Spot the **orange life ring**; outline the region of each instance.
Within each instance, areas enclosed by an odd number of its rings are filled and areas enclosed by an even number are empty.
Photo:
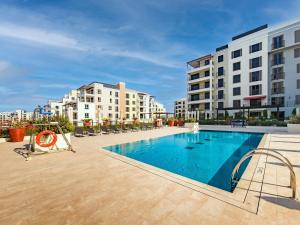
[[[37,145],[41,146],[42,147],[49,147],[54,145],[57,141],[57,136],[55,132],[47,130],[45,130],[41,132],[36,136],[36,141]],[[51,142],[47,143],[41,143],[41,138],[46,135],[50,135],[54,138],[53,139]]]

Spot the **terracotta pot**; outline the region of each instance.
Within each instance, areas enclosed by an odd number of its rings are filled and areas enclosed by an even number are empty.
[[[173,126],[174,126],[174,121],[169,121],[168,123],[170,127]]]
[[[11,128],[9,129],[10,141],[13,142],[22,142],[24,140],[25,132],[25,128]]]
[[[184,121],[180,120],[179,122],[178,120],[178,125],[180,126],[184,126]]]
[[[91,122],[89,121],[87,122],[85,122],[83,123],[85,127],[91,126]]]
[[[174,126],[177,126],[178,125],[178,121],[176,119],[174,122]]]

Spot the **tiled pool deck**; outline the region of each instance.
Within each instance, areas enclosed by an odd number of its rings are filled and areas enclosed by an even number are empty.
[[[300,202],[291,199],[291,189],[287,187],[289,183],[289,171],[276,160],[263,156],[257,156],[253,157],[233,194],[212,187],[153,167],[101,149],[101,147],[188,131],[183,128],[164,128],[162,129],[122,134],[104,135],[93,137],[73,138],[72,141],[77,153],[65,152],[34,157],[31,161],[26,162],[23,157],[13,151],[16,147],[21,147],[21,143],[0,143],[0,224],[10,225],[25,224],[107,224],[171,224],[283,224],[299,224],[300,218]],[[300,134],[288,134],[278,130],[269,130],[270,134],[265,135],[260,146],[281,149],[280,152],[291,160],[298,179],[298,198],[300,190]],[[205,126],[205,129],[215,129],[216,127]],[[244,131],[252,130],[243,128]]]

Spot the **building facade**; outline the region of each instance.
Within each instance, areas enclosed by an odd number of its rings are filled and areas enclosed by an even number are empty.
[[[185,118],[186,113],[187,109],[187,100],[186,98],[183,98],[176,100],[174,104],[174,116],[177,118]]]
[[[229,43],[216,49],[215,53],[207,55],[191,61],[187,62],[187,85],[188,83],[187,97],[188,111],[199,111],[209,117],[216,117],[216,111],[227,107],[237,109],[228,111],[228,113],[234,116],[242,112],[238,108],[244,106],[249,106],[252,108],[249,116],[260,117],[265,109],[269,117],[276,112],[276,108],[272,108],[264,109],[263,106],[280,106],[280,117],[284,118],[291,115],[292,111],[296,108],[300,106],[300,21],[294,21],[270,27],[267,24],[233,37]]]
[[[93,122],[100,123],[107,119],[114,121],[119,121],[123,120],[132,121],[137,118],[143,121],[148,121],[154,118],[153,114],[157,112],[165,112],[164,106],[156,101],[154,97],[149,94],[126,88],[125,83],[121,82],[115,85],[98,82],[94,82],[80,87],[76,90],[72,90],[69,94],[67,94],[59,101],[50,100],[44,108],[53,115],[66,115],[72,123],[80,125],[84,119],[91,119]]]

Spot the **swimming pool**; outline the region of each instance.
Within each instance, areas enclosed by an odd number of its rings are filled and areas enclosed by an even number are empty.
[[[208,184],[227,191],[232,191],[230,180],[232,170],[245,153],[257,147],[263,136],[263,133],[230,132],[221,131],[201,131],[197,132],[183,133],[152,139],[112,146],[104,147],[105,149],[159,168],[175,173],[200,182]],[[242,165],[239,171],[239,177],[243,173],[249,161],[249,160]]]

